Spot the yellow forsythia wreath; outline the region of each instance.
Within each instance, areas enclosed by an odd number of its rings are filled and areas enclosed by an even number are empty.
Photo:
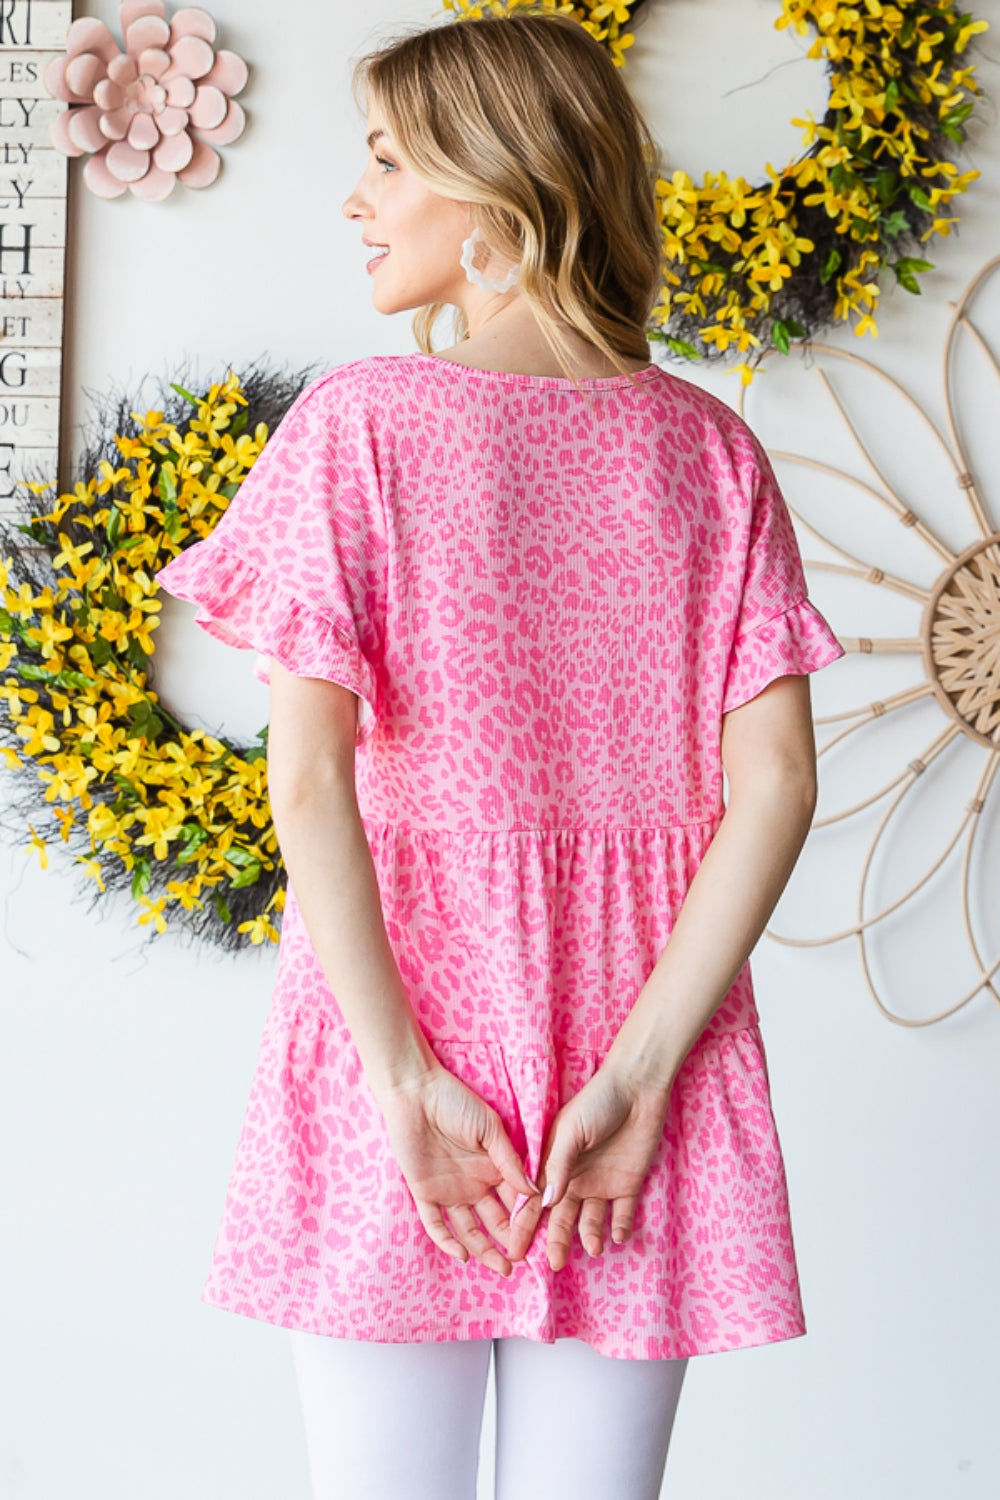
[[[241,747],[176,721],[151,687],[148,673],[161,604],[154,574],[184,547],[209,535],[310,372],[291,376],[255,369],[241,380],[231,371],[200,396],[177,384],[165,409],[136,413],[124,399],[105,410],[75,488],[52,502],[42,498],[51,486],[28,482],[30,520],[17,526],[0,522],[0,756],[16,777],[12,808],[45,867],[50,834],[71,847],[81,870],[101,891],[128,885],[139,908],[137,922],[162,933],[171,907],[183,914],[185,926],[230,948],[279,939],[273,918],[284,906],[284,876],[266,790],[266,728],[252,747]],[[47,813],[50,828],[35,827]]]
[[[679,168],[655,181],[664,248],[664,283],[646,334],[683,359],[725,357],[731,349],[751,357],[734,366],[746,385],[769,347],[787,353],[793,340],[804,342],[827,326],[860,313],[853,331],[878,336],[874,314],[880,291],[879,276],[888,269],[905,290],[919,294],[918,273],[933,269],[933,263],[908,252],[960,221],[946,209],[981,173],[960,171],[948,154],[962,142],[978,88],[973,67],[958,64],[971,38],[989,28],[950,0],[855,0],[782,0],[774,28],[816,33],[807,56],[826,61],[831,93],[824,119],[795,118],[809,151],[778,171],[767,163],[767,182],[754,186],[723,171],[706,173],[700,186]],[[568,14],[605,46],[619,67],[636,38],[628,28],[653,0],[444,0],[455,21],[527,8]]]

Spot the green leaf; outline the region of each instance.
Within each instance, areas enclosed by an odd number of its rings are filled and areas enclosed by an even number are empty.
[[[885,93],[885,109],[887,113],[895,108],[897,102],[899,97],[899,86],[896,80],[892,78],[887,87]]]
[[[224,923],[229,924],[232,920],[232,914],[230,909],[221,894],[216,893],[213,898],[213,903],[220,918]]]
[[[921,294],[921,288],[914,277],[906,273],[901,274],[897,272],[897,279],[899,284],[908,291],[915,294]]]
[[[237,438],[245,431],[248,420],[248,411],[244,408],[239,411],[230,424],[229,429],[229,433],[233,438]]]
[[[192,404],[196,406],[200,405],[199,398],[192,394],[179,384],[171,382],[170,385],[172,389]]]
[[[46,542],[49,538],[46,531],[41,523],[36,518],[27,524],[15,523],[13,529],[23,533],[38,542]]]
[[[0,633],[9,635],[15,632],[15,623],[13,617],[5,610],[0,607]]]
[[[837,192],[845,192],[861,184],[861,179],[852,171],[842,163],[838,163],[830,169],[830,181]]]
[[[111,510],[106,529],[107,538],[112,548],[116,547],[123,533],[124,527],[124,516],[118,507],[112,504]]]
[[[93,684],[93,680],[83,673],[76,670],[66,668],[57,673],[53,680],[55,684],[64,687],[74,687],[84,690],[89,689]]]
[[[167,535],[175,542],[180,540],[182,528],[182,517],[175,505],[165,510],[164,521],[164,529]]]
[[[141,644],[135,636],[130,636],[126,645],[125,657],[129,664],[141,669],[147,665],[148,657]]]
[[[258,856],[243,847],[233,845],[225,853],[225,859],[238,867],[244,867],[254,863],[259,863]]]
[[[828,282],[840,266],[842,259],[841,252],[834,246],[830,251],[821,273],[820,278],[823,283]]]
[[[783,320],[790,335],[797,338],[805,337],[805,328],[796,320],[787,318]]]
[[[916,186],[910,186],[908,189],[909,196],[915,205],[926,211],[932,211],[933,206],[924,190]]]
[[[896,210],[884,218],[881,222],[883,237],[889,239],[897,237],[907,226],[907,217],[901,210]]]
[[[949,111],[943,118],[950,125],[959,125],[970,115],[974,107],[973,102],[966,102]]]
[[[106,665],[113,655],[112,643],[102,636],[98,635],[90,645],[89,650],[92,661],[96,668]]]
[[[144,700],[129,707],[128,715],[131,731],[129,738],[142,735],[151,740],[155,740],[162,731],[163,727],[163,721],[149,702]]]
[[[892,170],[880,169],[877,174],[875,180],[876,193],[881,204],[888,204],[892,199],[895,193],[896,181],[896,175]]]
[[[193,861],[198,858],[200,849],[200,845],[192,845],[176,856],[176,863],[182,865]]]
[[[146,533],[134,533],[120,542],[117,549],[120,553],[133,548],[143,542],[146,538]]]
[[[239,483],[231,482],[219,487],[218,493],[228,499],[233,499],[239,488]]]
[[[148,858],[141,856],[135,859],[131,889],[133,899],[137,899],[148,891],[151,878],[151,866]]]
[[[262,866],[259,861],[255,861],[229,882],[232,889],[244,888],[257,882],[262,872]]]
[[[34,663],[25,663],[18,666],[18,675],[25,680],[50,682],[56,676],[51,670]]]
[[[910,13],[905,20],[900,30],[898,40],[900,46],[905,47],[909,46],[913,39],[916,25],[916,17]]]
[[[176,485],[176,472],[173,463],[167,461],[162,464],[159,472],[157,488],[161,500],[166,506],[176,501],[177,490]]]
[[[926,260],[915,257],[901,257],[894,263],[895,267],[907,272],[925,271],[930,270],[935,268],[934,264]]]
[[[676,353],[689,358],[702,358],[702,353],[697,347],[688,341],[671,336],[667,336],[664,341],[668,347]]]
[[[788,331],[786,325],[780,320],[775,320],[772,325],[772,341],[775,347],[782,353],[787,355],[789,351],[789,344]]]

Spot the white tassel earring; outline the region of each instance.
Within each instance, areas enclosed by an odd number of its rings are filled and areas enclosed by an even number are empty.
[[[502,293],[511,289],[518,282],[518,267],[514,264],[503,278],[492,279],[487,277],[473,265],[473,257],[475,249],[481,238],[478,229],[474,228],[462,243],[462,251],[460,262],[464,269],[468,280],[481,288]]]

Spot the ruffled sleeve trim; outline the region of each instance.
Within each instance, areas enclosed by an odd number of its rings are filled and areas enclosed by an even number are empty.
[[[737,636],[730,655],[722,712],[728,712],[755,697],[772,681],[783,675],[811,673],[843,656],[845,652],[828,623],[807,597],[796,604]]]
[[[366,741],[373,729],[378,711],[378,690],[375,670],[358,645],[351,623],[332,617],[294,597],[212,536],[180,553],[155,575],[157,581],[170,595],[198,606],[194,622],[225,645],[258,652],[253,675],[266,685],[270,682],[269,658],[296,675],[333,681],[353,691],[360,699],[356,744]]]

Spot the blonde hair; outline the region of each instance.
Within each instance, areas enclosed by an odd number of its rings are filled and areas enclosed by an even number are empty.
[[[472,223],[503,264],[518,264],[518,284],[560,366],[569,368],[573,348],[559,326],[568,324],[626,374],[625,358],[651,358],[645,328],[662,284],[662,243],[654,186],[659,167],[657,144],[609,54],[575,19],[539,8],[536,3],[505,13],[465,19],[401,34],[357,61],[351,78],[355,102],[363,91],[378,101],[387,128],[413,169],[436,193],[472,203]],[[432,354],[431,332],[446,302],[420,307],[411,325],[421,351]],[[465,313],[454,309],[456,340],[469,337]]]

